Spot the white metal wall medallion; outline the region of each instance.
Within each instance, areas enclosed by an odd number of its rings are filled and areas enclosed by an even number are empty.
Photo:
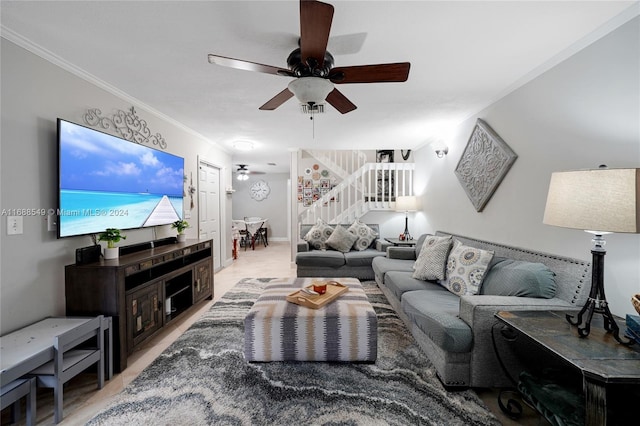
[[[110,117],[101,116],[102,112],[99,108],[88,109],[83,118],[86,124],[93,127],[99,127],[106,130],[113,130],[121,137],[126,140],[140,144],[144,144],[155,145],[162,149],[167,149],[167,143],[160,133],[152,134],[151,130],[147,127],[147,122],[138,117],[134,107],[130,107],[129,111],[118,110]]]

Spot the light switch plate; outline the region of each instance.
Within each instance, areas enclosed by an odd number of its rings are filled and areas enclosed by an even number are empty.
[[[23,216],[7,216],[7,235],[14,235],[23,234]]]

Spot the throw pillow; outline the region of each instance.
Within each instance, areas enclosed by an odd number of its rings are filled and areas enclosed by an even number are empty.
[[[459,240],[455,240],[453,248],[450,253],[447,261],[446,278],[441,284],[451,292],[459,296],[478,294],[481,285],[486,271],[494,255],[493,251],[484,250],[464,245]]]
[[[544,298],[554,298],[556,291],[555,273],[542,263],[536,263],[503,258],[490,268],[485,277],[480,292],[480,294]]]
[[[352,225],[348,229],[349,232],[357,236],[357,238],[353,246],[353,249],[360,251],[367,249],[377,237],[378,235],[375,231],[365,224],[356,219]]]
[[[336,225],[330,237],[327,239],[326,244],[329,247],[344,253],[349,252],[357,238],[357,236],[349,232],[344,228],[340,225]]]
[[[421,280],[443,280],[445,277],[445,269],[452,240],[451,236],[442,237],[434,236],[427,236],[424,241],[417,259],[414,265],[414,271],[412,277]]]
[[[325,223],[322,219],[318,219],[316,225],[313,226],[304,237],[303,239],[308,242],[311,247],[318,250],[326,250],[326,242],[329,237],[333,232],[333,228]]]

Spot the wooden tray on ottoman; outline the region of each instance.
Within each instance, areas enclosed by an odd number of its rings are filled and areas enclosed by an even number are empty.
[[[320,295],[311,295],[303,293],[300,289],[286,296],[286,301],[313,309],[318,309],[326,305],[336,299],[341,295],[349,290],[347,286],[335,281],[329,281],[327,284],[325,293]],[[313,285],[306,287],[306,288],[313,289]]]

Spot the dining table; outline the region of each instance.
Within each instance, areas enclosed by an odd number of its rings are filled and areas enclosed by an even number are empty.
[[[232,220],[232,230],[235,240],[238,234],[240,237],[240,245],[246,247],[248,243],[255,251],[255,242],[258,231],[262,228],[266,228],[268,220],[268,218],[254,217],[247,217],[243,219],[236,219]],[[242,241],[244,237],[246,240]]]

